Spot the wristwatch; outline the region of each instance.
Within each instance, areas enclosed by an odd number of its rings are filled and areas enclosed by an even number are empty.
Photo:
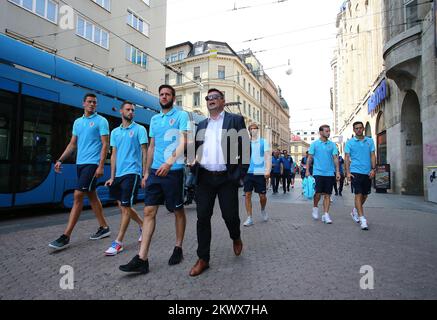
[[[55,162],[59,162],[62,163],[64,162],[60,159],[59,159]]]

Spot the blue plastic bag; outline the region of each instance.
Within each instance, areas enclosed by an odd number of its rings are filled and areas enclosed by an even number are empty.
[[[305,177],[302,183],[303,193],[305,198],[309,199],[313,199],[315,192],[315,180],[313,176],[307,176],[309,177]]]

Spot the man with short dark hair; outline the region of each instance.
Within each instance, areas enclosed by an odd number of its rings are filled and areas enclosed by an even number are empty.
[[[364,215],[363,206],[368,196],[371,192],[371,182],[375,175],[376,160],[374,143],[372,138],[364,136],[364,124],[360,121],[353,123],[353,128],[355,135],[352,139],[348,140],[345,146],[345,164],[347,179],[351,182],[355,195],[355,206],[350,214],[355,222],[360,224],[362,230],[368,230],[367,220]]]
[[[316,184],[316,189],[314,199],[314,206],[312,212],[312,216],[314,220],[318,220],[318,204],[322,195],[324,196],[323,204],[324,212],[322,216],[322,221],[326,224],[331,224],[332,222],[329,211],[331,201],[330,198],[335,181],[340,179],[338,159],[338,151],[335,143],[329,140],[330,132],[330,127],[327,125],[322,125],[319,129],[320,139],[313,142],[310,146],[307,166],[310,167],[313,163],[313,171]],[[307,178],[311,173],[307,169],[306,174]]]
[[[182,246],[186,224],[186,218],[184,208],[183,188],[184,168],[184,153],[186,146],[187,134],[190,129],[188,113],[174,108],[175,96],[175,89],[168,85],[160,85],[159,90],[159,101],[162,111],[158,114],[153,116],[150,123],[150,144],[148,149],[146,167],[141,184],[145,191],[145,203],[141,246],[138,254],[127,264],[119,267],[122,272],[135,272],[144,274],[149,272],[148,255],[151,241],[156,225],[156,217],[159,206],[165,204],[168,210],[175,213],[176,243],[168,264],[173,265],[179,264],[183,258]]]
[[[54,167],[55,173],[61,173],[61,164],[77,150],[76,164],[77,168],[78,183],[74,195],[74,203],[70,213],[68,224],[63,234],[56,240],[50,243],[49,247],[55,250],[60,250],[68,247],[72,232],[79,218],[82,211],[84,197],[87,196],[100,226],[96,233],[89,238],[95,240],[104,238],[110,236],[110,230],[104,216],[102,205],[96,191],[97,179],[103,176],[104,172],[104,164],[108,150],[109,130],[108,121],[103,117],[97,114],[96,110],[97,106],[97,98],[95,94],[91,93],[87,93],[83,99],[84,115],[76,120],[73,125],[72,137],[64,152],[56,162]]]
[[[197,213],[197,235],[198,243],[197,254],[199,259],[190,271],[190,276],[198,276],[209,268],[211,236],[211,219],[216,198],[218,197],[221,212],[230,236],[233,242],[233,250],[236,257],[242,253],[243,243],[241,239],[238,191],[241,181],[247,170],[250,155],[249,150],[249,139],[243,116],[230,113],[224,111],[225,103],[224,95],[219,89],[211,88],[205,98],[210,117],[198,123],[196,135],[196,150],[198,174],[196,193]]]
[[[138,124],[133,121],[135,111],[135,107],[130,101],[124,101],[120,109],[120,113],[122,118],[122,124],[118,127],[112,130],[110,140],[110,146],[112,147],[111,160],[111,178],[104,184],[110,188],[110,194],[112,198],[116,199],[121,211],[121,216],[120,229],[116,239],[112,243],[110,247],[105,251],[105,255],[110,256],[115,255],[124,250],[123,240],[131,218],[138,223],[141,231],[143,222],[136,211],[133,206],[136,202],[137,195],[141,180],[141,176],[145,174],[144,170],[146,166],[147,146],[148,141],[146,128]]]
[[[283,167],[282,182],[283,190],[284,194],[288,191],[289,193],[290,189],[290,185],[292,180],[292,176],[293,162],[293,158],[289,155],[287,150],[283,150],[283,156],[281,159]]]

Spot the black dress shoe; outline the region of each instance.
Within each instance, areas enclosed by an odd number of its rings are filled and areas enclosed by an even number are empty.
[[[180,263],[183,259],[183,255],[182,248],[180,247],[175,246],[173,253],[169,260],[168,264],[171,265],[175,265]]]

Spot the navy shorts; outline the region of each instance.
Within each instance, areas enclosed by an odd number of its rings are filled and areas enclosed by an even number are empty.
[[[138,191],[139,187],[141,183],[141,179],[139,175],[135,174],[127,174],[120,177],[115,177],[113,184],[109,187],[110,197],[120,201],[121,206],[126,207],[132,207],[136,203]]]
[[[144,202],[146,206],[153,206],[165,204],[167,209],[172,212],[183,208],[184,198],[184,169],[171,171],[164,177],[156,176],[156,169],[152,169],[146,182]]]
[[[97,182],[97,178],[94,177],[95,173],[98,167],[98,165],[92,164],[85,164],[81,165],[77,165],[77,173],[78,181],[77,185],[76,190],[84,192],[88,192],[96,190]]]
[[[351,179],[351,186],[352,184],[354,194],[360,194],[367,195],[371,193],[371,184],[372,180],[369,177],[369,175],[354,173],[350,173],[355,177]]]
[[[335,181],[336,183],[336,178],[333,176],[314,176],[316,184],[315,188],[315,192],[318,193],[331,195],[332,193],[333,188]]]
[[[244,177],[244,192],[252,192],[254,189],[256,193],[262,194],[266,194],[266,180],[264,175],[260,175],[248,174]]]

